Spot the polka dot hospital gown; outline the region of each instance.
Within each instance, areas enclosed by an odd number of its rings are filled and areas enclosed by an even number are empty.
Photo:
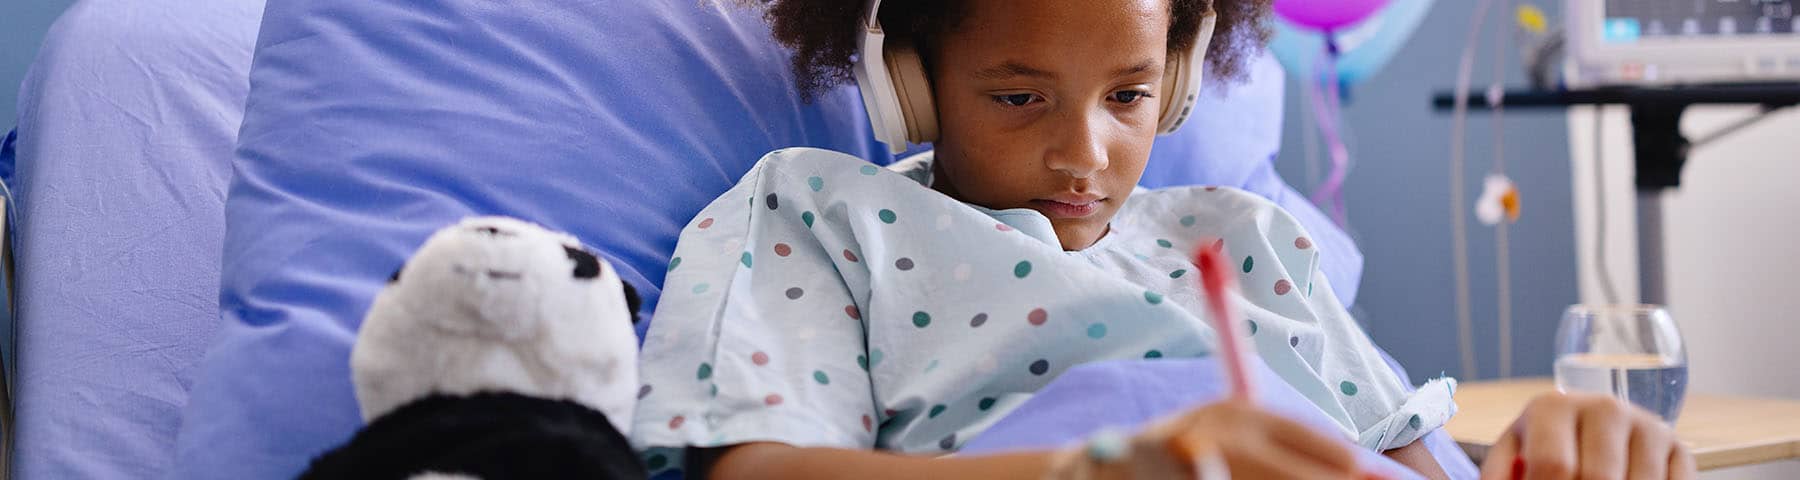
[[[641,356],[641,398],[631,435],[639,448],[726,445],[755,441],[931,454],[954,451],[1071,366],[1097,360],[1206,356],[1214,347],[1190,255],[1204,238],[1221,240],[1240,276],[1240,309],[1263,360],[1367,449],[1399,448],[1440,425],[1453,413],[1453,380],[1436,381],[1410,395],[1332,293],[1317,267],[1318,252],[1295,220],[1262,197],[1229,188],[1195,187],[1137,191],[1114,218],[1112,231],[1085,251],[1064,252],[1046,218],[1033,210],[990,210],[962,203],[929,189],[929,153],[883,169],[845,154],[794,147],[768,154],[736,187],[699,213],[681,235]],[[648,457],[653,469],[671,465],[670,450],[658,448]]]

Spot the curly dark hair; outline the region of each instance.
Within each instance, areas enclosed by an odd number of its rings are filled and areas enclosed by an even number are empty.
[[[852,57],[856,49],[857,24],[862,21],[866,2],[857,0],[739,0],[747,5],[760,5],[777,41],[793,50],[792,68],[803,94],[809,98],[829,88],[853,81]],[[1200,25],[1200,20],[1209,9],[1217,15],[1214,35],[1206,56],[1208,81],[1241,81],[1245,73],[1242,64],[1244,59],[1260,51],[1271,34],[1267,20],[1272,0],[1170,0],[1173,22],[1168,33],[1168,44],[1173,52],[1191,47]],[[879,17],[890,41],[911,42],[919,48],[929,67],[931,53],[935,48],[931,41],[957,26],[967,0],[902,0],[885,2]]]

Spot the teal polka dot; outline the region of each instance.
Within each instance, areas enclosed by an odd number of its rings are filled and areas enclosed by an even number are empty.
[[[710,387],[709,394],[712,397],[718,397],[718,388],[716,384],[712,384]]]
[[[858,355],[856,360],[858,365],[862,370],[867,371],[869,370],[869,361],[867,357],[862,355]]]
[[[1144,297],[1147,302],[1153,305],[1157,305],[1163,302],[1163,295],[1153,291],[1144,291]]]
[[[804,224],[809,228],[813,227],[815,220],[815,215],[811,211],[806,211],[802,213],[801,218]]]
[[[934,371],[940,364],[939,360],[933,359],[927,366],[923,371],[923,373],[930,373]]]
[[[1144,355],[1143,358],[1148,359],[1155,359],[1163,357],[1163,353],[1158,350],[1148,350]]]
[[[1181,278],[1188,271],[1184,269],[1177,269],[1179,270],[1172,271],[1169,275],[1170,278],[1175,279]]]
[[[1347,396],[1356,396],[1358,389],[1357,385],[1349,381],[1344,381],[1340,383],[1340,389],[1343,394]]]
[[[929,410],[928,414],[928,418],[934,418],[944,413],[947,409],[946,405],[938,404],[940,405],[935,405]]]
[[[930,315],[922,310],[913,314],[912,320],[914,325],[919,328],[925,328],[930,324],[931,320]]]
[[[665,455],[659,454],[654,454],[647,460],[646,465],[651,472],[658,471],[668,466],[668,459]]]
[[[671,272],[677,268],[682,262],[681,257],[675,257],[671,259],[667,268]]]
[[[752,254],[749,252],[742,252],[740,259],[740,263],[747,268],[752,267]]]
[[[708,283],[700,283],[691,288],[692,293],[697,294],[702,294],[708,291],[710,287]]]
[[[824,182],[822,178],[818,176],[811,176],[807,181],[809,186],[813,191],[817,192],[821,191],[824,186]]]
[[[1256,321],[1252,320],[1247,320],[1249,325],[1249,331],[1251,335],[1255,335],[1259,331],[1259,326]]]
[[[1165,248],[1172,248],[1173,244],[1169,240],[1163,239],[1158,239],[1157,242],[1158,246]]]
[[[1016,277],[1022,279],[1027,277],[1032,272],[1032,264],[1028,261],[1020,261],[1015,266],[1013,273]]]
[[[1422,426],[1422,418],[1418,415],[1412,415],[1408,421],[1408,427],[1414,430],[1419,430]]]
[[[823,371],[815,370],[813,373],[813,379],[821,385],[829,385],[830,381],[828,376]]]
[[[982,411],[986,411],[992,408],[996,404],[997,399],[992,397],[986,397],[981,399],[978,403],[978,408]]]
[[[868,175],[872,176],[878,174],[878,167],[871,165],[865,165],[861,167],[860,172],[864,175]]]
[[[1307,295],[1308,297],[1312,296],[1313,290],[1313,283],[1309,282],[1307,291]]]
[[[1097,324],[1090,325],[1086,332],[1088,337],[1094,339],[1100,339],[1105,337],[1107,332],[1107,327],[1103,324],[1095,323]]]
[[[696,375],[698,380],[704,380],[708,379],[712,376],[713,370],[712,366],[708,363],[702,363],[698,368]]]
[[[1189,227],[1194,226],[1197,220],[1195,216],[1189,215],[1190,216],[1185,216],[1180,219],[1180,224],[1185,227]]]
[[[1249,273],[1253,270],[1254,262],[1253,257],[1247,256],[1243,262],[1242,269],[1244,273]]]
[[[897,215],[891,210],[883,209],[878,212],[878,216],[881,221],[888,224],[894,224],[897,220]]]

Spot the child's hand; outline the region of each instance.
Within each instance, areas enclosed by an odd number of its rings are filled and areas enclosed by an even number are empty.
[[[1212,404],[1183,413],[1155,424],[1129,439],[1129,446],[1123,458],[1111,462],[1094,460],[1080,447],[1074,451],[1064,452],[1048,477],[1058,479],[1188,479],[1206,470],[1216,468],[1228,471],[1232,478],[1356,478],[1361,476],[1351,445],[1325,436],[1295,422],[1264,410],[1247,401],[1233,399]]]
[[[1664,479],[1691,479],[1697,476],[1695,459],[1676,439],[1672,429],[1654,414],[1618,399],[1606,395],[1550,393],[1535,398],[1488,454],[1482,469],[1482,479]]]

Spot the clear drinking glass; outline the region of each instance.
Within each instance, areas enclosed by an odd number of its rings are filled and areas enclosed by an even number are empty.
[[[1568,308],[1563,317],[1556,338],[1555,382],[1559,390],[1566,392],[1587,392],[1609,394],[1650,410],[1672,425],[1678,417],[1686,391],[1688,373],[1686,352],[1679,330],[1666,310],[1658,305],[1576,305]]]

